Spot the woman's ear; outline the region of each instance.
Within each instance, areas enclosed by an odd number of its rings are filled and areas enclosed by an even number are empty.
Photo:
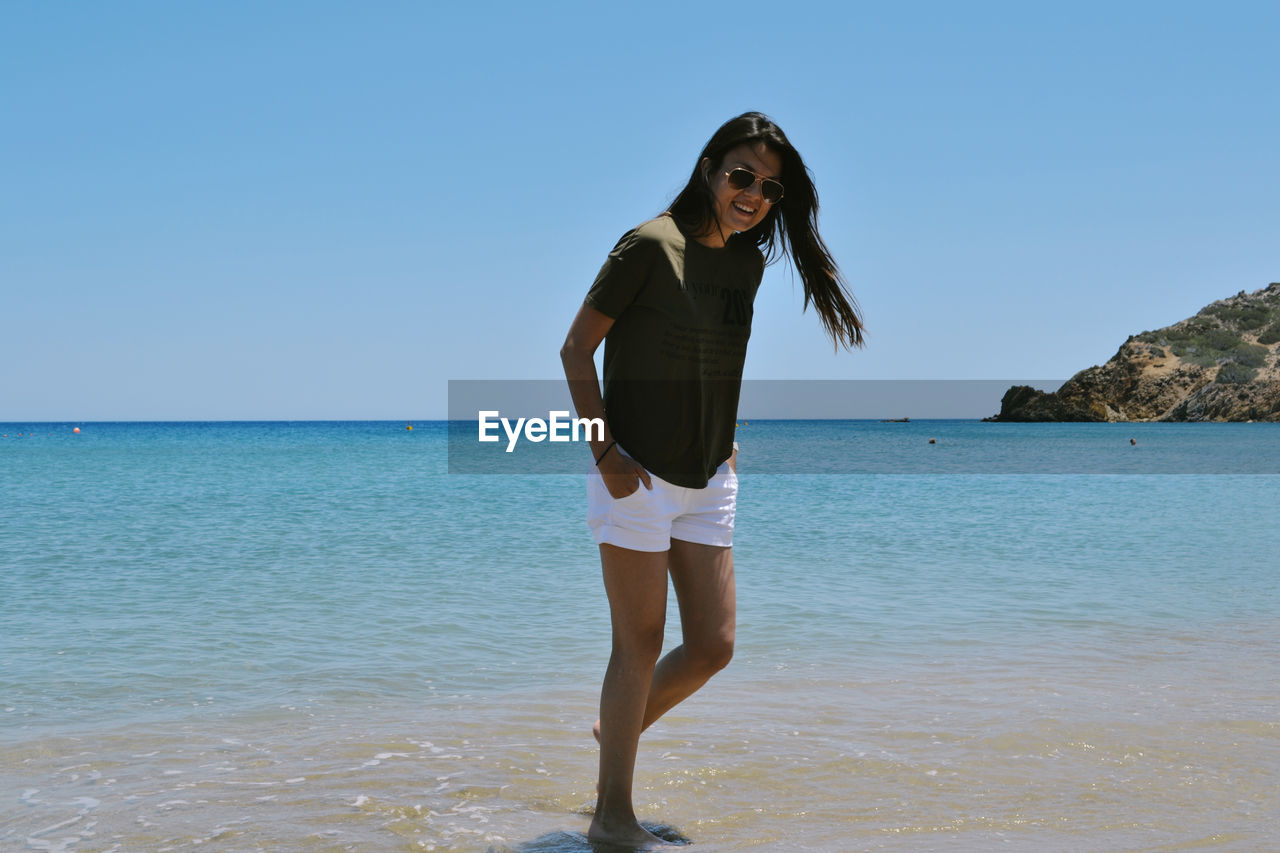
[[[709,157],[704,157],[699,164],[700,169],[705,183],[710,184],[710,168],[711,162]]]

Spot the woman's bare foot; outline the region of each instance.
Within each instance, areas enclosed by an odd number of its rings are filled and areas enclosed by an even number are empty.
[[[641,851],[672,849],[676,846],[643,828],[633,817],[625,820],[613,820],[602,816],[598,808],[588,831],[588,840],[593,844],[604,845],[597,853],[612,853],[616,850]],[[599,744],[600,740],[601,723],[598,718],[592,728],[593,737]],[[596,788],[598,796],[600,787],[598,783]]]
[[[620,821],[616,823],[603,819],[598,812],[589,829],[587,837],[592,844],[608,845],[605,849],[619,848],[637,851],[670,850],[676,846],[651,833],[639,825],[633,818],[628,821]]]

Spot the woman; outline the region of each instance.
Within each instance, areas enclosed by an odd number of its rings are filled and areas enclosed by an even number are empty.
[[[597,806],[588,838],[636,848],[662,843],[637,823],[632,804],[633,772],[640,733],[729,663],[736,629],[732,543],[737,486],[734,426],[753,303],[765,265],[782,252],[790,257],[803,282],[806,309],[811,302],[836,344],[862,346],[864,325],[817,228],[818,197],[803,161],[776,123],[754,111],[724,123],[703,148],[687,184],[664,214],[625,234],[609,255],[569,330],[561,355],[578,417],[605,419],[604,438],[591,444],[598,472],[588,477],[589,521],[599,546],[612,623],[612,652],[604,681],[595,733],[601,747]],[[661,661],[668,574],[677,593],[683,642]],[[603,396],[592,355],[603,339],[605,343]]]

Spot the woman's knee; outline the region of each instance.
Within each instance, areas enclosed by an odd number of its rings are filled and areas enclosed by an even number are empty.
[[[657,662],[662,650],[664,639],[664,624],[659,624],[631,628],[625,631],[614,631],[613,646],[614,654],[634,661],[638,664],[651,666]]]
[[[697,665],[704,670],[712,674],[721,670],[728,666],[732,659],[734,651],[734,640],[732,636],[719,636],[698,642],[691,650],[687,648]]]

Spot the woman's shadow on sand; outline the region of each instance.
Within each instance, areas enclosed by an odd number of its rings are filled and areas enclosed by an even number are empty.
[[[590,842],[584,833],[559,831],[544,835],[513,848],[490,848],[489,853],[635,853],[635,848],[616,845]],[[683,846],[691,844],[691,840],[674,827],[667,825],[641,822],[642,827],[672,845]]]

